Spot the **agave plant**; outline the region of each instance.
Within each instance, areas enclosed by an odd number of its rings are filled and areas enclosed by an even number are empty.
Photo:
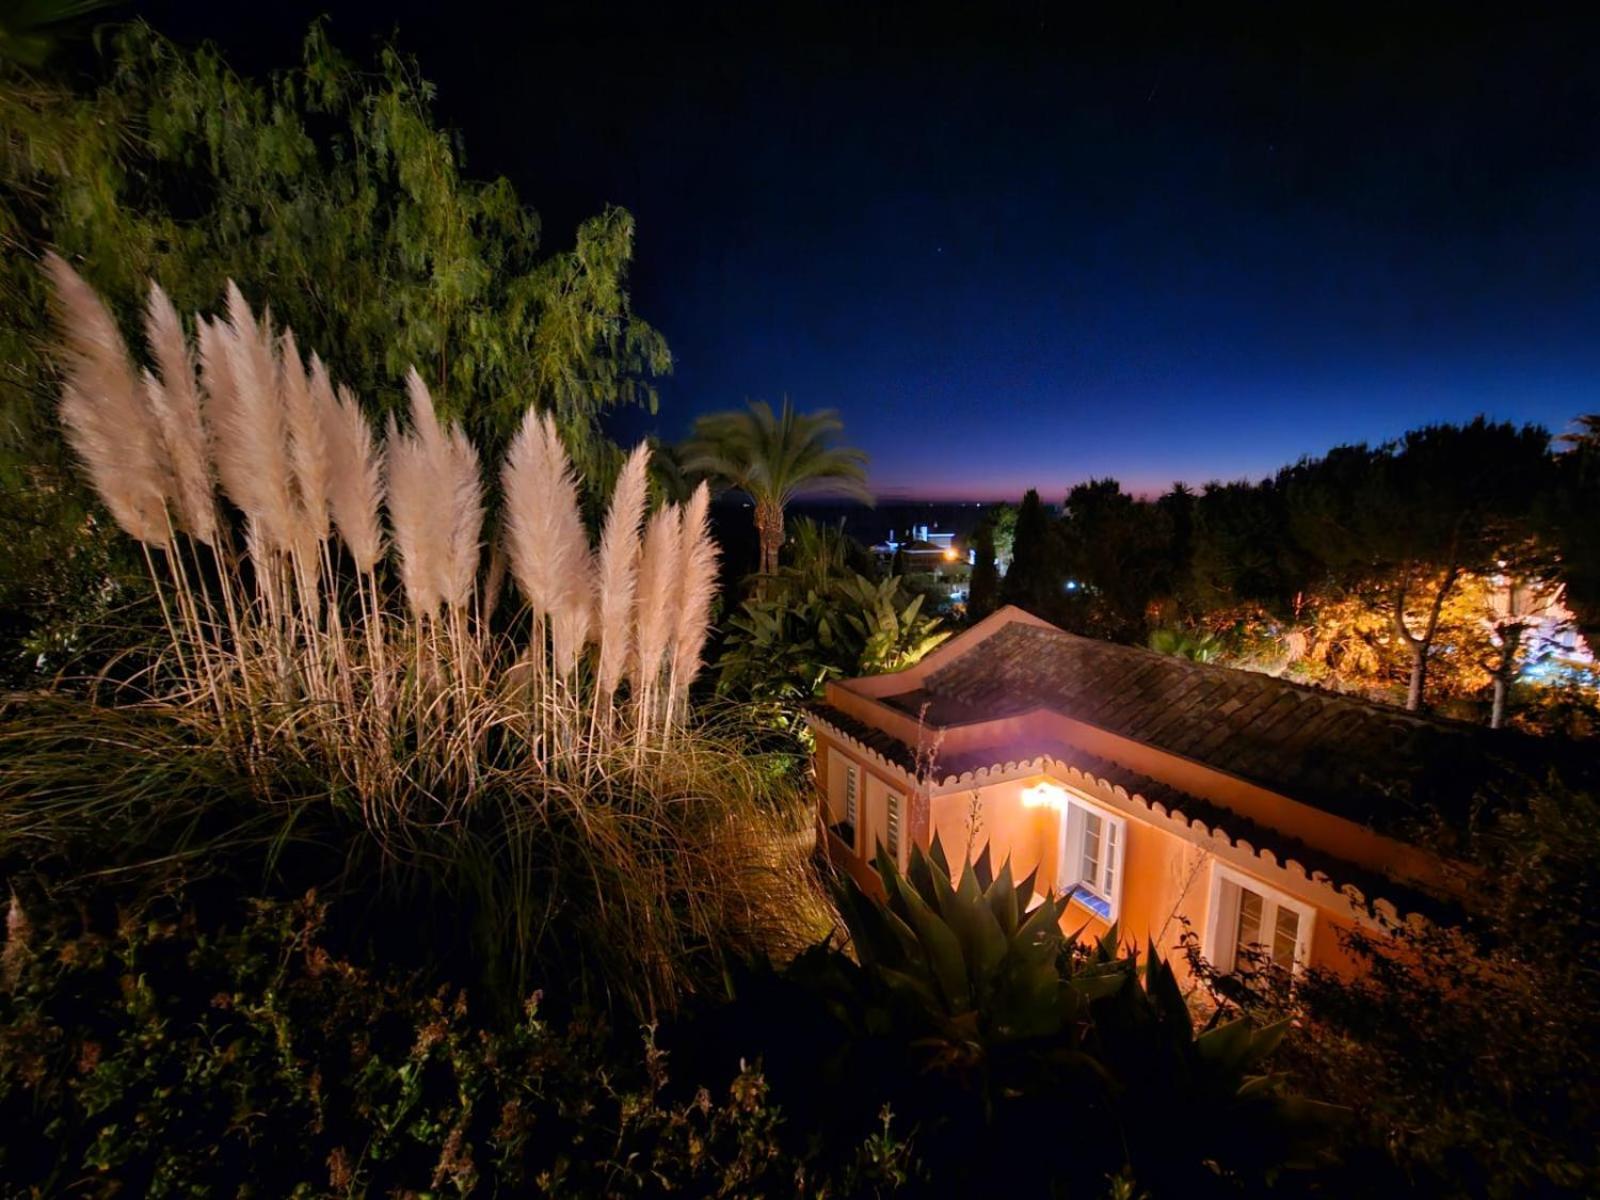
[[[1288,1030],[1284,1022],[1259,1027],[1246,1020],[1196,1022],[1169,964],[1149,948],[1143,958],[1120,945],[1116,927],[1090,943],[1061,929],[1069,895],[1035,894],[1036,873],[1016,880],[1009,860],[994,871],[986,848],[956,877],[937,838],[926,853],[913,847],[905,873],[880,849],[881,898],[844,879],[838,896],[855,961],[833,951],[812,952],[788,968],[787,979],[824,1001],[836,1024],[788,1060],[824,1077],[812,1085],[840,1106],[839,1085],[877,1104],[888,1097],[895,1112],[923,1130],[919,1146],[932,1173],[956,1192],[973,1186],[1053,1189],[1064,1178],[1129,1177],[1155,1195],[1229,1190],[1319,1160],[1343,1111],[1291,1095],[1264,1066]]]
[[[937,836],[927,854],[913,846],[905,875],[880,845],[876,865],[886,893],[882,903],[852,885],[841,894],[840,905],[861,967],[901,1002],[901,1013],[928,1026],[921,1039],[932,1069],[980,1068],[999,1047],[1063,1036],[1086,1015],[1085,1005],[1117,990],[1129,966],[1107,951],[1080,972],[1074,971],[1076,940],[1063,934],[1061,924],[1070,894],[1035,896],[1036,871],[1016,882],[1009,857],[995,873],[987,846],[956,882]]]

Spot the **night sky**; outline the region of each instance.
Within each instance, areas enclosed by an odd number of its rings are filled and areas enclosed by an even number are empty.
[[[1011,498],[1033,485],[1052,501],[1088,475],[1116,475],[1133,491],[1261,474],[1342,441],[1386,439],[1420,423],[1488,415],[1561,429],[1600,403],[1600,37],[1559,18],[1492,20],[1409,6],[1401,24],[1381,9],[1300,26],[1270,7],[1232,10],[1230,27],[1202,27],[1147,7],[1125,27],[1095,24],[1071,4],[1013,7],[976,19],[922,8],[825,7],[533,5],[518,18],[475,4],[261,4],[143,4],[155,25],[184,39],[212,36],[246,69],[293,62],[306,19],[325,9],[345,50],[361,54],[392,27],[440,89],[440,116],[464,134],[470,175],[506,174],[541,213],[552,245],[607,201],[628,207],[639,220],[634,306],[665,333],[678,361],[657,421],[622,419],[616,435],[684,435],[696,413],[760,397],[839,409],[882,497]]]

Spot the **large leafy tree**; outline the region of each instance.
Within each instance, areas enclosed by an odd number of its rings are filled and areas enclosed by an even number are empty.
[[[1143,642],[1147,633],[1147,615],[1153,601],[1170,592],[1174,510],[1186,512],[1186,500],[1156,504],[1141,502],[1122,490],[1117,480],[1108,478],[1075,485],[1067,495],[1060,532],[1068,575],[1080,585],[1063,597],[1063,618],[1078,631],[1121,641]]]
[[[1466,574],[1492,574],[1524,545],[1549,478],[1548,433],[1542,429],[1489,422],[1481,418],[1463,426],[1437,425],[1408,432],[1398,443],[1374,449],[1363,446],[1338,448],[1323,459],[1293,467],[1286,478],[1291,523],[1301,544],[1314,552],[1385,620],[1410,657],[1406,708],[1417,711],[1425,704],[1428,669],[1447,603]]]
[[[336,52],[320,23],[309,30],[300,66],[257,80],[238,75],[213,48],[185,49],[137,21],[113,30],[85,74],[61,74],[0,59],[0,465],[5,493],[22,497],[0,514],[0,536],[19,549],[0,570],[0,607],[12,634],[35,641],[68,596],[113,594],[90,584],[101,564],[94,523],[54,430],[54,386],[45,351],[51,331],[36,257],[47,245],[57,247],[112,303],[131,334],[150,279],[158,278],[183,312],[214,309],[229,277],[286,323],[378,412],[399,404],[405,370],[418,367],[444,411],[465,423],[493,459],[529,404],[553,411],[584,474],[605,483],[616,453],[599,432],[599,417],[613,405],[656,404],[650,379],[672,365],[663,337],[633,314],[626,289],[635,229],[629,213],[612,208],[583,223],[568,246],[547,247],[537,215],[504,179],[478,183],[462,176],[460,142],[433,119],[433,91],[411,59],[388,47],[372,67],[359,67]]]
[[[1547,529],[1560,557],[1559,577],[1565,584],[1565,600],[1591,648],[1600,648],[1600,414],[1588,414],[1577,419],[1578,431],[1559,438],[1564,450],[1557,456],[1556,484],[1546,508]]]
[[[776,573],[784,537],[785,509],[802,492],[840,494],[871,503],[872,497],[866,486],[866,459],[863,451],[838,444],[844,426],[833,410],[798,414],[786,398],[778,411],[763,401],[752,402],[745,410],[709,414],[698,418],[684,464],[689,470],[701,472],[747,494],[753,503],[760,546],[759,572],[767,577]]]

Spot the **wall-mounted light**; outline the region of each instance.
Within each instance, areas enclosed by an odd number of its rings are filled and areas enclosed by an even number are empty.
[[[1021,795],[1023,806],[1029,808],[1047,807],[1059,812],[1064,812],[1068,802],[1068,794],[1063,788],[1051,783],[1040,783],[1023,789]]]

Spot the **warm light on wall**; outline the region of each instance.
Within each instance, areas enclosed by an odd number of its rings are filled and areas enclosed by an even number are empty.
[[[943,557],[949,561],[955,561],[958,556],[956,549],[950,548],[943,551]]]
[[[1064,812],[1068,802],[1068,794],[1063,788],[1051,783],[1040,783],[1021,790],[1021,801],[1026,808],[1048,807],[1058,812]]]

